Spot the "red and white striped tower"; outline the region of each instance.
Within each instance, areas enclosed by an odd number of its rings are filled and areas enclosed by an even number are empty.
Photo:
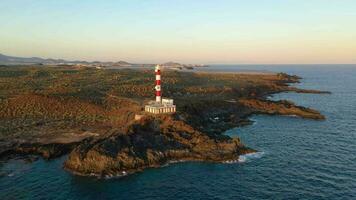
[[[161,103],[161,94],[162,96],[161,87],[161,72],[160,65],[156,65],[155,70],[156,80],[155,82],[156,86],[155,84],[156,96],[156,102]]]

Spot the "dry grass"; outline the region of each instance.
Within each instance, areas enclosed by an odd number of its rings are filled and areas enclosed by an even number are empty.
[[[50,132],[56,132],[56,129],[74,128],[85,129],[104,126],[113,128],[123,126],[134,117],[134,114],[140,112],[145,101],[154,97],[154,70],[132,70],[128,69],[118,70],[99,70],[91,68],[32,66],[1,66],[0,71],[0,136],[16,135],[21,132],[29,134],[35,130],[43,128]],[[279,80],[279,76],[272,74],[229,74],[187,73],[172,71],[163,71],[163,96],[176,98],[178,107],[183,107],[191,102],[191,100],[199,101],[199,99],[227,99],[252,96],[262,91],[264,87],[276,87],[276,90],[283,86],[273,85],[273,80]]]

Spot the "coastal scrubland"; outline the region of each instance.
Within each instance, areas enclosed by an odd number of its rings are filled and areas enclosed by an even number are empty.
[[[183,161],[190,160],[218,162],[237,159],[240,154],[256,151],[247,147],[237,138],[231,138],[223,134],[224,130],[252,123],[247,117],[253,114],[293,115],[316,120],[325,119],[318,111],[296,105],[292,102],[266,100],[269,95],[280,92],[293,92],[322,93],[314,90],[304,90],[289,86],[289,84],[298,82],[300,77],[279,73],[220,73],[186,72],[170,70],[163,70],[163,96],[173,98],[178,109],[176,114],[154,116],[143,112],[143,107],[146,102],[154,98],[154,74],[152,69],[101,69],[71,66],[52,67],[46,66],[0,66],[0,155],[2,159],[8,159],[14,156],[31,154],[40,155],[48,159],[70,153],[68,159],[64,164],[65,168],[76,174],[104,176],[135,172],[148,167],[156,167],[169,162],[179,160]],[[144,115],[141,120],[134,120],[136,114]]]

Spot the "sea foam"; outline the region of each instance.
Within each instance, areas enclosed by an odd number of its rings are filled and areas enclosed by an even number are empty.
[[[254,153],[251,153],[243,155],[240,155],[238,159],[238,162],[243,163],[252,159],[255,159],[260,158],[266,153],[262,152],[258,152]]]

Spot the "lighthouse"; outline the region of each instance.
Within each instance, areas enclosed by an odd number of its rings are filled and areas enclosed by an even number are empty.
[[[161,76],[161,69],[160,65],[156,65],[155,68],[155,88],[154,86],[155,92],[155,97],[156,97],[155,101],[150,101],[145,107],[145,111],[149,113],[156,114],[172,113],[176,112],[176,107],[173,103],[173,99],[163,98],[162,97],[162,89],[161,85],[162,81]]]
[[[160,65],[156,65],[155,68],[155,77],[156,79],[155,84],[156,98],[156,102],[161,103],[162,100],[161,95],[162,94],[161,89],[161,72]]]

